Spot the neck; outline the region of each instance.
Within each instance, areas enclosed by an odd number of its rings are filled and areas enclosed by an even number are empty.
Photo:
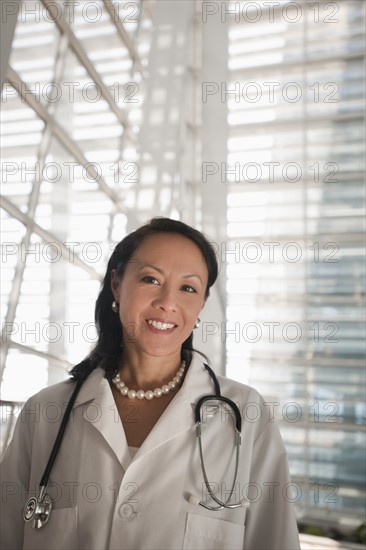
[[[144,353],[138,354],[133,350],[130,350],[127,345],[123,351],[119,366],[119,372],[121,379],[125,382],[128,387],[145,390],[160,387],[171,380],[175,375],[180,367],[182,362],[180,350],[170,355],[161,357],[159,356],[155,357]]]

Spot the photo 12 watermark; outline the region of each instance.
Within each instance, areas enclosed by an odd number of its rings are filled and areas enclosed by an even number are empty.
[[[271,161],[260,163],[254,161],[243,163],[238,161],[233,164],[226,162],[206,161],[202,163],[201,174],[202,183],[211,183],[218,175],[222,183],[247,183],[251,184],[255,183],[268,184],[276,182],[296,183],[305,178],[315,183],[338,183],[339,179],[337,175],[340,169],[339,164],[335,162],[328,162],[320,163],[318,162],[310,163],[304,166],[294,160],[286,163],[282,163],[275,161]]]
[[[259,102],[271,104],[277,104],[281,101],[292,104],[296,104],[302,99],[306,97],[307,102],[314,103],[339,103],[339,97],[340,85],[336,82],[317,82],[309,83],[305,86],[298,82],[294,81],[283,83],[276,81],[254,82],[256,81],[244,82],[202,82],[202,103],[208,103],[212,97],[218,96],[223,104],[232,101],[239,105],[241,103],[254,104]]]
[[[251,424],[262,422],[274,423],[276,421],[283,423],[296,424],[305,421],[313,423],[341,423],[344,410],[343,403],[326,400],[310,401],[305,404],[293,400],[280,402],[266,400],[260,402],[258,401],[235,402],[244,423]],[[232,408],[225,402],[217,400],[214,397],[202,405],[201,419],[203,424],[211,422],[214,418],[222,423],[232,422],[234,426],[235,420]]]
[[[340,6],[339,2],[294,2],[296,1],[281,2],[274,0],[250,1],[243,2],[215,1],[202,1],[202,8],[201,19],[203,23],[208,23],[215,18],[222,23],[237,24],[275,23],[280,21],[290,24],[295,24],[307,18],[307,22],[334,24],[339,23],[339,16]]]
[[[100,182],[102,179],[111,181],[115,184],[120,184],[131,185],[139,182],[139,177],[140,167],[138,163],[129,161],[118,161],[111,163],[102,164],[90,161],[83,165],[75,161],[66,161],[62,162],[50,161],[43,163],[37,162],[29,164],[25,161],[16,162],[14,161],[4,161],[1,165],[2,174],[1,181],[6,184],[14,182],[25,183],[29,181],[44,182],[54,184],[66,180],[71,183],[82,180],[89,183]]]
[[[214,494],[217,498],[223,502],[227,501],[231,497],[231,502],[239,502],[243,500],[249,505],[262,501],[270,503],[277,503],[282,500],[292,503],[298,503],[311,493],[314,504],[319,504],[328,505],[337,503],[339,499],[337,495],[339,491],[339,486],[335,483],[324,483],[312,482],[306,488],[301,484],[294,482],[288,482],[284,484],[277,481],[265,481],[260,483],[255,481],[241,482],[237,481],[233,487],[225,481],[217,482],[209,480],[209,491],[205,483],[202,483],[201,496],[201,500],[204,504],[213,501],[210,492]]]
[[[203,343],[209,342],[210,340],[220,338],[221,343],[226,343],[229,339],[237,344],[244,342],[254,344],[266,342],[271,344],[277,343],[281,341],[290,344],[295,344],[304,339],[317,343],[322,342],[328,344],[339,344],[339,323],[328,321],[311,321],[304,325],[294,321],[284,323],[277,321],[264,321],[260,323],[253,321],[243,323],[238,321],[234,322],[224,321],[220,323],[210,321],[202,322],[198,330]]]
[[[4,82],[4,85],[1,98],[2,103],[6,103],[10,101],[14,98],[19,97],[22,103],[27,103],[28,96],[38,104],[42,103],[51,104],[62,102],[69,105],[83,101],[90,103],[96,103],[104,99],[105,92],[100,85],[93,81],[86,82],[74,81],[64,81],[60,83],[53,81],[44,83],[37,82],[31,83],[20,82],[22,84]],[[124,83],[116,82],[105,87],[115,103],[134,104],[142,103],[142,97],[140,93],[140,84],[133,81],[129,81]]]
[[[35,1],[33,2],[9,0],[3,0],[0,2],[1,8],[1,17],[3,23],[8,23],[11,17],[17,16],[22,23],[48,23],[53,24],[61,21],[72,24],[79,20],[89,24],[96,24],[103,19],[107,13],[114,23],[122,23],[125,25],[138,24],[140,20],[141,10],[141,6],[139,2],[108,2],[108,3],[93,1],[88,1],[66,0],[62,2],[52,1]]]
[[[138,504],[140,499],[136,497],[141,487],[136,482],[132,481],[123,483],[115,482],[110,485],[102,486],[102,484],[93,480],[83,482],[71,480],[65,480],[60,483],[53,481],[49,481],[47,485],[47,493],[50,497],[53,503],[61,502],[76,505],[78,501],[94,504],[104,499],[110,500],[112,496],[114,503],[123,503],[127,501],[131,504]],[[10,481],[3,481],[1,489],[1,501],[3,505],[7,504],[14,498],[25,504],[30,497],[37,497],[39,489],[37,484],[27,489],[23,484]]]

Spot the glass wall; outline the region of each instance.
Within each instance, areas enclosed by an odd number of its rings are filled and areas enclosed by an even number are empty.
[[[364,467],[365,445],[363,427],[365,421],[364,240],[364,3],[357,1],[321,3],[255,2],[231,2],[229,10],[220,14],[229,24],[229,59],[230,81],[221,86],[222,99],[227,101],[230,130],[227,163],[222,167],[222,180],[228,184],[227,244],[221,255],[227,269],[227,324],[225,328],[229,376],[253,385],[262,393],[280,421],[288,452],[299,512],[309,518],[360,524],[363,516],[365,491]]]

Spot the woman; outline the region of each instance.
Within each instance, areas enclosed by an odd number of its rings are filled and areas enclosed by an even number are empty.
[[[236,461],[234,417],[226,402],[208,400],[202,407],[202,448],[208,480],[204,482],[196,433],[195,406],[201,397],[215,393],[215,385],[205,366],[202,355],[192,350],[193,329],[217,276],[217,263],[212,247],[201,233],[181,222],[157,217],[121,241],[113,252],[96,305],[96,321],[99,339],[90,356],[72,370],[72,381],[63,382],[42,391],[28,401],[20,417],[2,466],[3,486],[3,549],[96,549],[230,549],[295,550],[300,547],[292,505],[287,497],[288,473],[285,450],[278,429],[268,414],[262,398],[254,389],[219,376],[222,395],[238,405],[242,421],[240,454],[236,481],[233,486]],[[23,509],[28,497],[34,496],[52,448],[61,420],[50,414],[54,406],[65,408],[78,381],[83,381],[72,410],[59,452],[50,475],[47,491],[52,501],[52,512],[47,523],[37,530],[31,521],[23,522]],[[249,403],[259,412],[257,421],[244,417]],[[220,501],[239,504],[234,508],[217,506]]]

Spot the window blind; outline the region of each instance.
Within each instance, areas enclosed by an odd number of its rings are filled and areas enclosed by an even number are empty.
[[[364,444],[363,425],[365,421],[364,384],[364,185],[364,3],[356,1],[341,2],[231,2],[221,6],[220,17],[229,24],[229,82],[217,84],[223,100],[227,102],[230,133],[227,159],[217,167],[228,190],[227,219],[227,241],[219,250],[227,271],[227,322],[220,335],[227,344],[228,376],[253,385],[262,393],[279,421],[288,451],[294,491],[292,498],[298,508],[299,516],[315,522],[345,523],[356,526],[362,522],[364,496]]]

